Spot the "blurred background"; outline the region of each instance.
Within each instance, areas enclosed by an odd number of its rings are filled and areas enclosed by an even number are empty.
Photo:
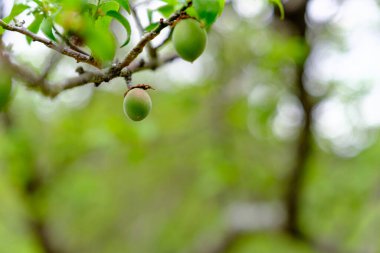
[[[380,125],[380,2],[373,0],[284,0],[285,18],[281,21],[275,7],[266,0],[233,0],[227,2],[224,13],[210,31],[206,52],[193,64],[178,60],[153,72],[142,72],[133,76],[133,83],[150,83],[156,90],[150,92],[153,102],[153,110],[146,120],[137,123],[129,120],[123,114],[122,105],[125,82],[120,78],[96,88],[91,84],[65,92],[52,100],[26,88],[17,79],[13,79],[12,101],[0,117],[0,253],[72,253],[80,252],[103,253],[129,252],[262,253],[331,253],[380,253],[380,155],[379,129]],[[23,36],[8,32],[3,37],[5,44],[11,44],[19,60],[39,70],[51,52],[37,43],[28,46]],[[75,74],[76,62],[62,57],[52,76],[55,81]],[[146,1],[137,8],[141,17],[146,16],[146,9],[161,4],[157,1]],[[169,44],[161,53],[174,51]],[[12,7],[12,1],[5,1],[7,11]],[[135,43],[140,38],[136,32],[133,37]],[[160,44],[160,36],[154,43]]]

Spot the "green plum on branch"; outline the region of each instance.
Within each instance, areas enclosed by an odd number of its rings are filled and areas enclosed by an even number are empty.
[[[149,95],[146,91],[146,88],[138,86],[137,86],[130,88],[127,92],[124,98],[123,107],[125,115],[129,118],[134,121],[140,121],[147,117],[152,107],[152,103],[151,99]]]
[[[190,62],[194,61],[202,54],[205,49],[207,42],[207,35],[205,29],[201,27],[201,23],[194,19],[188,18],[190,19],[185,19],[178,22],[174,29],[173,34],[173,41],[174,47],[179,56],[183,59]]]

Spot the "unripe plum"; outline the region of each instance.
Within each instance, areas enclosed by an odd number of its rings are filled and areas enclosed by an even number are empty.
[[[151,99],[149,95],[144,89],[140,88],[134,88],[130,90],[129,90],[126,95],[124,99],[123,106],[125,115],[129,117],[131,120],[136,121],[140,121],[144,119],[149,113],[152,107],[152,103]]]
[[[198,58],[202,54],[205,49],[207,42],[207,35],[205,31],[201,26],[199,22],[193,19],[186,19],[180,21],[175,27],[173,33],[173,41],[174,47],[179,56],[183,59],[187,61],[192,62]]]

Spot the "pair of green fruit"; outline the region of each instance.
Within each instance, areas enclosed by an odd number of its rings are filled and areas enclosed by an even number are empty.
[[[186,19],[180,21],[175,27],[172,37],[175,50],[181,58],[187,61],[192,62],[198,58],[203,52],[206,46],[207,40],[207,35],[199,22],[193,19]],[[143,88],[133,88],[127,92],[123,104],[124,112],[132,121],[141,121],[148,115],[152,107],[152,102],[148,93]]]

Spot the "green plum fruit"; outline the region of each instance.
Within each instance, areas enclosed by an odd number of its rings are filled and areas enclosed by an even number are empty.
[[[136,121],[140,121],[144,119],[149,113],[152,107],[152,103],[151,99],[149,95],[144,89],[138,88],[134,88],[130,90],[129,90],[126,95],[124,99],[123,106],[125,115],[129,117],[131,120]]]
[[[3,110],[9,101],[11,97],[12,81],[11,76],[7,73],[1,73],[0,76],[0,111]]]
[[[197,21],[193,19],[186,19],[180,21],[175,27],[173,33],[173,41],[174,47],[179,56],[183,59],[187,61],[192,62],[198,58],[202,54],[205,49],[207,42],[207,35],[205,29],[201,27],[201,24]]]

